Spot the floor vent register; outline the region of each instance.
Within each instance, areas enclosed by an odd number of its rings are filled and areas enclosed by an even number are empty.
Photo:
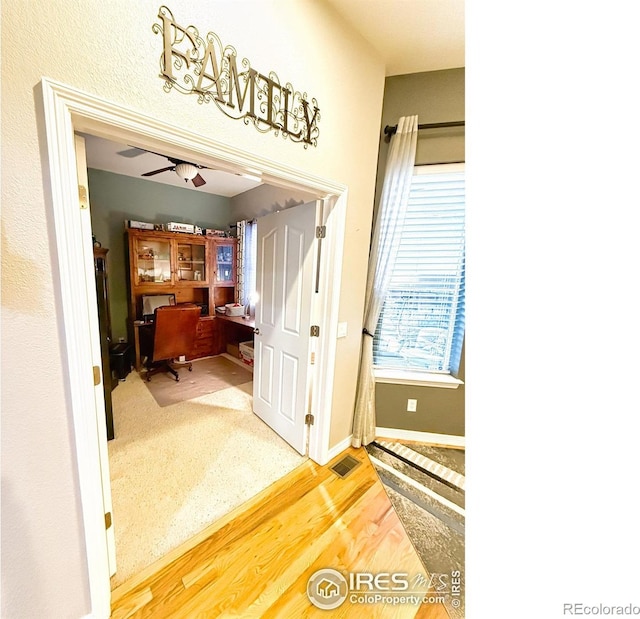
[[[355,458],[349,455],[347,455],[336,463],[329,469],[337,475],[342,478],[346,477],[362,463]]]

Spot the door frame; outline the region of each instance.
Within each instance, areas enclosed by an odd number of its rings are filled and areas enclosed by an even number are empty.
[[[100,367],[91,326],[98,323],[91,240],[90,211],[82,208],[78,188],[74,134],[81,132],[151,150],[165,152],[177,158],[188,159],[230,171],[251,173],[260,170],[265,183],[312,193],[324,201],[322,221],[328,227],[321,259],[317,322],[320,326],[319,356],[315,367],[313,409],[317,422],[310,430],[309,456],[320,464],[326,463],[330,455],[329,440],[336,351],[336,343],[347,198],[347,187],[196,134],[48,78],[43,78],[36,89],[41,134],[46,138],[42,154],[45,207],[53,222],[50,233],[52,260],[67,402],[73,425],[79,490],[85,537],[91,617],[110,617],[110,582],[102,489],[101,441],[98,419],[105,402],[96,403],[93,366]]]

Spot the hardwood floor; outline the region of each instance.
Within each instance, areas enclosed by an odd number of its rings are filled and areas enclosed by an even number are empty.
[[[112,592],[112,617],[120,619],[128,617],[176,618],[253,617],[292,619],[312,617],[374,617],[449,619],[443,603],[415,604],[353,603],[349,596],[335,611],[317,609],[307,598],[307,582],[318,569],[332,568],[344,574],[358,572],[403,572],[412,577],[426,574],[364,450],[349,449],[335,460],[322,467],[308,461],[221,521]],[[362,463],[343,480],[329,469],[346,452]]]

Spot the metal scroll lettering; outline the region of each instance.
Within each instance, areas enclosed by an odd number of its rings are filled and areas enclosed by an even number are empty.
[[[173,89],[184,94],[195,94],[199,104],[212,103],[229,118],[241,120],[247,125],[251,124],[262,133],[273,131],[275,135],[302,143],[305,149],[310,145],[317,146],[320,115],[317,99],[309,99],[307,93],[298,91],[290,83],[282,84],[273,70],[266,75],[252,68],[246,58],[239,63],[236,49],[230,45],[223,45],[216,33],[208,32],[203,38],[194,25],[185,26],[177,24],[170,10],[165,6],[161,6],[158,15],[160,22],[152,26],[153,33],[162,35],[163,45],[160,61],[160,77],[165,80],[163,88],[167,93]]]

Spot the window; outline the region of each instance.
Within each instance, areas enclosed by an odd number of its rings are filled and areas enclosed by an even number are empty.
[[[248,221],[244,220],[237,223],[238,236],[237,269],[238,284],[237,297],[238,303],[246,306],[250,304],[253,312],[256,298],[256,274],[257,252],[257,224],[256,220]]]
[[[465,243],[464,239],[465,201],[464,164],[449,164],[445,165],[415,167],[406,217],[397,239],[398,251],[374,338],[374,363],[376,370],[381,369],[456,374],[460,363],[465,320]]]

